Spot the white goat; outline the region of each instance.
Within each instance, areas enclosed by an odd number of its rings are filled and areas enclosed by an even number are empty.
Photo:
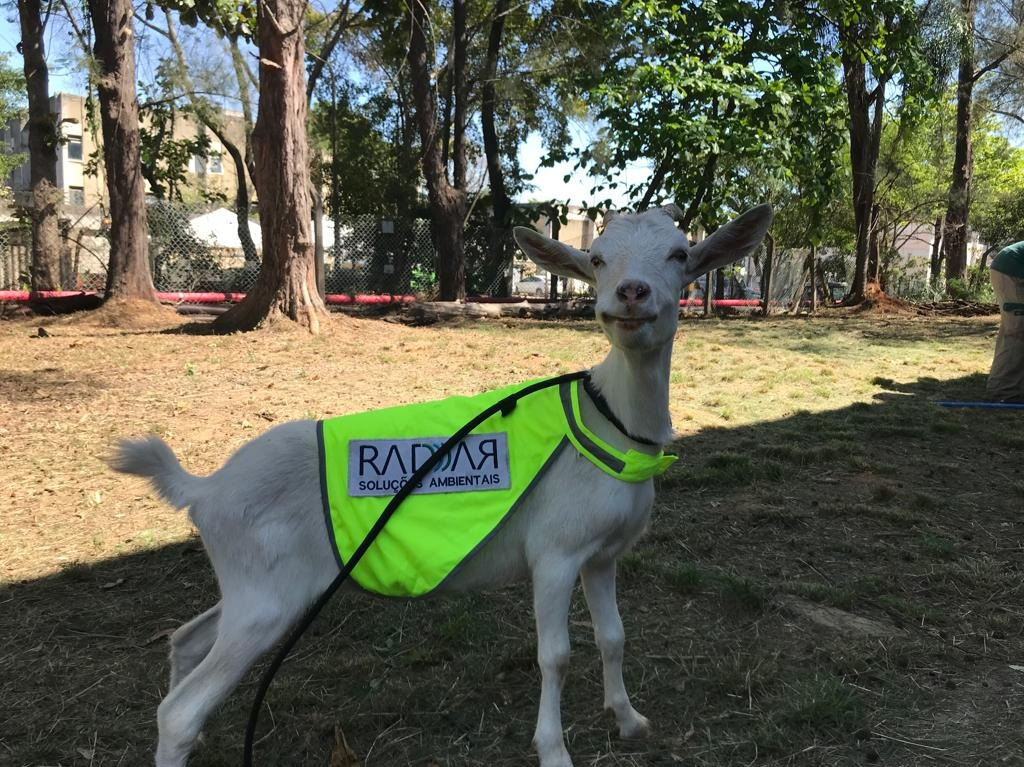
[[[340,571],[326,532],[320,492],[316,422],[299,420],[278,426],[239,449],[220,470],[204,479],[185,472],[167,445],[156,437],[122,442],[111,464],[119,471],[149,477],[161,495],[178,508],[188,507],[211,558],[220,587],[221,602],[178,629],[171,638],[170,690],[158,708],[157,767],[183,767],[206,718],[228,695],[259,656],[271,648]],[[624,633],[615,598],[616,560],[646,528],[654,497],[653,481],[627,483],[611,477],[571,450],[564,450],[509,521],[443,586],[446,593],[484,589],[532,577],[542,685],[534,742],[542,767],[571,767],[561,724],[560,697],[570,654],[567,618],[575,582],[581,577],[603,663],[604,705],[614,713],[621,737],[644,735],[650,723],[631,706],[622,678]],[[584,422],[596,434],[616,447],[655,453],[672,439],[668,400],[669,373],[681,288],[710,269],[740,259],[759,244],[772,220],[771,208],[766,205],[751,209],[692,248],[673,220],[680,216],[676,206],[613,218],[587,254],[526,228],[516,228],[516,241],[535,262],[554,274],[582,279],[596,287],[596,318],[613,346],[606,359],[592,369],[592,380],[627,433],[657,444],[658,448],[629,439],[585,397],[581,403]]]

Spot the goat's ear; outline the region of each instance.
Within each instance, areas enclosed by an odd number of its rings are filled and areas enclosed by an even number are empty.
[[[531,228],[519,226],[514,228],[514,238],[525,254],[541,267],[551,273],[559,276],[583,280],[592,286],[595,282],[594,275],[588,256],[584,253],[570,246],[547,237]]]
[[[690,249],[686,264],[687,271],[699,276],[711,270],[744,258],[758,246],[765,236],[773,220],[773,210],[771,204],[762,204],[745,212],[727,224],[718,229],[705,239]]]

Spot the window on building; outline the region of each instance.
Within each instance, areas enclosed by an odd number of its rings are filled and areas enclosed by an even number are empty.
[[[219,154],[214,154],[207,158],[207,172],[214,174],[219,174],[223,173],[222,156]]]
[[[204,156],[194,155],[194,172],[198,175],[204,175],[207,171],[207,160]]]
[[[85,196],[83,187],[74,187],[72,186],[68,188],[68,203],[72,206],[85,206]]]
[[[78,137],[72,137],[68,139],[67,146],[67,155],[69,160],[82,161],[83,157],[83,148],[82,139]]]

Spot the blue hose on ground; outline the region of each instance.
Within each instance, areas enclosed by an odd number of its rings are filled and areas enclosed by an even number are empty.
[[[1006,409],[1024,409],[1024,403],[992,402],[970,402],[948,401],[940,401],[935,404],[945,407],[968,407],[983,408]]]

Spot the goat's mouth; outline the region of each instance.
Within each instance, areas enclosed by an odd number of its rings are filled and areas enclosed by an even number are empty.
[[[654,315],[638,317],[623,317],[610,314],[604,312],[603,317],[605,323],[610,323],[629,331],[635,331],[647,324],[653,323],[656,319]]]

